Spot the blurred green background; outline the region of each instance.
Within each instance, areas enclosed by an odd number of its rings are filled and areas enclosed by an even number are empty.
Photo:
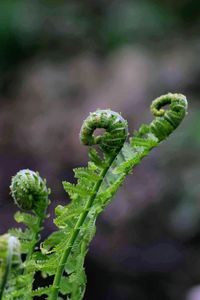
[[[89,113],[97,108],[108,108],[122,112],[123,117],[128,120],[130,133],[142,123],[149,122],[153,118],[148,110],[152,100],[162,94],[169,92],[181,92],[187,96],[189,103],[189,114],[176,132],[137,167],[120,190],[112,203],[98,221],[96,237],[91,245],[86,264],[88,283],[85,299],[106,300],[200,300],[200,155],[200,87],[199,83],[200,67],[199,59],[200,49],[200,0],[128,0],[105,1],[107,0],[66,1],[0,0],[0,189],[0,234],[15,224],[13,214],[16,210],[9,193],[10,178],[21,168],[29,168],[40,171],[41,176],[46,177],[52,191],[51,218],[55,205],[68,203],[69,199],[62,189],[61,180],[73,181],[72,167],[85,165],[87,161],[87,149],[79,143],[79,131],[83,120]],[[43,237],[55,229],[48,219]]]

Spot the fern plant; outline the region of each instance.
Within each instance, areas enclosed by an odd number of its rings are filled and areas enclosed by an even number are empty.
[[[54,222],[57,227],[57,231],[53,232],[47,239],[38,245],[40,241],[40,234],[46,214],[47,207],[50,202],[49,198],[50,190],[46,185],[46,181],[40,177],[39,173],[28,170],[22,170],[13,177],[10,188],[13,199],[21,210],[15,214],[15,221],[25,224],[25,229],[11,229],[9,233],[0,237],[0,300],[27,300],[32,299],[36,296],[43,296],[43,299],[54,300],[58,299],[79,300],[83,299],[86,285],[86,277],[84,267],[84,262],[90,242],[95,234],[95,225],[97,217],[109,203],[127,175],[131,173],[133,168],[140,163],[143,157],[147,156],[151,149],[155,147],[172,133],[183,119],[187,111],[187,99],[181,94],[173,94],[169,93],[158,98],[152,102],[151,110],[155,118],[149,125],[142,125],[128,140],[128,125],[121,115],[110,110],[98,110],[90,115],[83,123],[80,133],[80,139],[83,144],[89,146],[89,161],[87,167],[73,169],[77,181],[76,185],[68,182],[63,183],[64,188],[71,198],[71,203],[65,206],[58,205],[55,210],[55,217]],[[33,289],[34,277],[38,273],[45,278],[49,278],[50,285]],[[106,129],[102,135],[97,136],[93,133],[98,128]],[[166,109],[162,108],[166,105],[170,106]]]

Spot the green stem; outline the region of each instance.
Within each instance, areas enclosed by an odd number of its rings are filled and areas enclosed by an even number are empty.
[[[33,241],[31,246],[27,254],[25,262],[25,267],[23,273],[23,275],[29,274],[31,276],[29,280],[30,285],[26,287],[29,292],[28,292],[23,299],[24,300],[30,300],[32,299],[31,295],[33,278],[34,278],[34,271],[29,271],[28,263],[30,262],[32,255],[34,252],[36,245],[39,240],[39,234],[42,228],[42,224],[46,215],[47,206],[46,205],[42,214],[37,216],[38,217],[37,226],[38,229],[35,233],[34,231]],[[29,296],[28,298],[28,294],[30,292]]]
[[[100,187],[106,174],[110,167],[116,156],[117,155],[113,156],[109,159],[107,167],[103,170],[102,171],[100,175],[101,179],[95,184],[94,188],[94,192],[88,200],[86,204],[85,208],[83,212],[80,216],[75,226],[73,233],[67,243],[65,249],[63,249],[63,254],[60,260],[60,262],[55,275],[52,287],[52,292],[50,296],[49,300],[57,300],[61,278],[71,250],[73,247],[73,245],[77,238],[81,228],[89,212],[90,208],[91,208],[96,197]]]
[[[13,242],[12,237],[10,237],[8,243],[8,253],[6,259],[6,267],[2,282],[0,290],[0,300],[2,299],[3,293],[7,282],[11,267],[12,263],[13,251],[14,246]]]
[[[34,231],[33,242],[27,254],[25,263],[27,264],[30,260],[35,249],[36,244],[39,240],[39,234],[42,228],[42,224],[46,215],[47,205],[44,209],[43,213],[44,214],[36,216],[38,217],[37,227],[38,229],[35,233]],[[24,275],[28,273],[29,271],[27,267],[25,268],[24,269]]]

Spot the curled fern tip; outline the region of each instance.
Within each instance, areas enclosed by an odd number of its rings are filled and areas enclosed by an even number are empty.
[[[10,187],[11,193],[12,196],[15,202],[21,209],[28,210],[33,210],[39,206],[39,205],[43,205],[45,204],[43,203],[48,201],[48,196],[50,192],[46,185],[46,180],[41,178],[38,172],[35,172],[28,169],[24,169],[24,170],[19,171],[12,179]]]
[[[154,100],[151,105],[151,111],[152,113],[155,117],[155,119],[150,125],[152,131],[155,135],[160,141],[164,139],[176,129],[179,125],[185,116],[187,112],[187,100],[185,96],[181,94],[176,94],[169,93],[165,95],[163,95]],[[165,110],[163,107],[167,105],[169,105],[169,108]]]
[[[106,110],[98,110],[90,114],[83,123],[80,133],[80,139],[83,144],[91,146],[94,145],[99,145],[102,150],[106,152],[118,152],[123,145],[128,135],[128,127],[127,122],[120,114],[108,109]],[[102,135],[95,136],[94,131],[98,128],[103,128],[106,132]]]

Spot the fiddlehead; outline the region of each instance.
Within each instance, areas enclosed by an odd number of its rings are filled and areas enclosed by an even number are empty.
[[[6,234],[2,236],[0,236],[0,300],[1,300],[4,292],[4,290],[8,281],[11,269],[15,270],[16,271],[20,266],[22,262],[21,261],[20,243],[18,239],[15,237],[10,235],[10,234]]]
[[[124,143],[127,137],[128,133],[128,126],[127,121],[123,119],[121,115],[117,113],[110,110],[98,110],[95,112],[90,114],[88,118],[83,122],[80,133],[80,139],[83,144],[90,146],[95,145],[99,145],[102,150],[109,153],[112,152],[117,153]],[[98,128],[102,128],[106,130],[104,134],[100,136],[96,136],[92,133]]]
[[[10,187],[11,193],[12,196],[14,200],[18,207],[24,210],[33,210],[36,214],[40,215],[47,206],[48,204],[48,196],[50,191],[48,189],[46,185],[46,180],[44,180],[40,177],[38,172],[36,172],[26,169],[19,171],[12,179]]]
[[[164,139],[176,129],[184,117],[186,113],[187,109],[187,101],[185,96],[181,94],[175,94],[169,93],[167,94],[162,96],[158,98],[153,101],[151,106],[151,110],[153,114],[156,118],[155,119],[150,125],[151,130],[160,141]],[[165,111],[162,107],[169,104],[169,108]]]

